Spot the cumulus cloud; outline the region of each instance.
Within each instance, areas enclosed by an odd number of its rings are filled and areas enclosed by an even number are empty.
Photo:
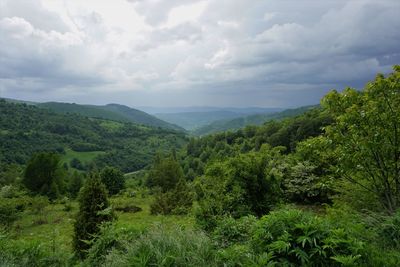
[[[312,1],[214,0],[117,0],[112,2],[95,0],[78,1],[34,0],[0,0],[0,92],[2,96],[47,100],[101,103],[115,101],[130,105],[227,105],[294,106],[316,103],[320,97],[332,88],[340,89],[346,86],[360,87],[378,72],[389,72],[393,64],[398,64],[400,57],[400,15],[400,2],[395,0]]]

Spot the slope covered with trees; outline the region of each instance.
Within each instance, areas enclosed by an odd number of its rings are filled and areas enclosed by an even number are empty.
[[[218,120],[214,121],[207,125],[202,126],[195,129],[192,132],[194,135],[201,136],[218,132],[237,130],[246,126],[251,125],[261,125],[267,121],[274,120],[279,120],[299,115],[307,111],[316,107],[317,106],[307,106],[294,109],[288,109],[283,111],[271,113],[254,114],[252,115],[242,116],[232,119],[228,119]]]
[[[63,154],[68,148],[78,152],[99,151],[103,152],[95,159],[95,163],[100,167],[107,165],[115,166],[126,172],[138,170],[148,164],[158,150],[165,151],[183,145],[186,139],[184,134],[176,131],[165,129],[142,126],[135,124],[96,119],[81,116],[77,114],[60,114],[31,105],[9,103],[0,99],[0,163],[5,164],[25,164],[32,154],[39,151],[51,151]]]
[[[122,122],[130,122],[143,125],[155,127],[159,127],[168,129],[179,130],[184,130],[184,129],[176,125],[171,124],[159,119],[156,117],[139,110],[128,107],[123,105],[115,104],[110,104],[102,106],[90,105],[85,105],[55,102],[48,102],[46,103],[38,103],[37,105],[40,107],[49,109],[55,112],[64,114],[68,113],[77,114],[88,117],[119,121]]]

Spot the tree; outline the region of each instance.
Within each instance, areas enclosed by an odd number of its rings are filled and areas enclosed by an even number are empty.
[[[119,193],[125,186],[125,179],[123,173],[118,169],[111,167],[105,167],[101,172],[100,174],[101,180],[106,187],[108,191],[109,195],[114,195]]]
[[[338,160],[338,170],[343,177],[352,184],[373,195],[388,213],[393,213],[400,205],[400,66],[395,66],[393,73],[386,78],[382,75],[378,75],[375,80],[367,84],[364,90],[360,92],[350,88],[345,89],[341,94],[336,91],[330,92],[322,101],[323,106],[335,117],[335,124],[326,128],[327,136],[336,147],[336,156]]]
[[[183,214],[188,212],[192,206],[193,198],[192,193],[184,178],[183,171],[179,163],[176,159],[176,152],[173,151],[170,157],[162,159],[161,155],[156,155],[153,166],[149,173],[147,184],[151,187],[155,187],[156,189],[155,199],[151,205],[151,214]]]
[[[50,198],[54,200],[58,196],[60,187],[62,187],[62,172],[60,166],[60,159],[57,154],[44,152],[33,155],[26,167],[22,181],[26,188],[35,193],[46,195]]]
[[[105,186],[102,184],[98,174],[92,173],[88,179],[80,192],[78,200],[79,202],[79,209],[74,226],[73,247],[76,254],[80,259],[85,258],[93,240],[95,239],[95,235],[99,233],[100,229],[100,226],[103,222],[112,221],[114,217],[112,212],[109,208],[109,203]]]
[[[281,199],[281,183],[283,172],[281,169],[284,165],[282,153],[283,147],[270,148],[268,145],[263,145],[259,152],[252,152],[236,156],[228,159],[222,162],[215,162],[208,167],[204,176],[199,177],[195,179],[198,204],[196,215],[197,222],[206,230],[211,230],[219,219],[224,216],[231,216],[235,218],[239,218],[246,215],[252,215],[261,216],[269,212],[274,205]]]
[[[82,174],[81,174],[76,171],[72,174],[68,186],[68,190],[72,198],[76,198],[83,184],[83,181]]]
[[[180,179],[184,179],[183,171],[180,165],[172,155],[169,157],[162,159],[161,155],[156,155],[153,166],[149,173],[147,184],[151,187],[159,187],[163,193],[174,189],[176,185]]]

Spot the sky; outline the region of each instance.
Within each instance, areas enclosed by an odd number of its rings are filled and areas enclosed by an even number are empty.
[[[400,64],[400,0],[392,0],[202,0],[0,0],[0,97],[4,97],[43,102],[54,101],[95,104],[118,103],[133,107],[144,106],[158,106],[171,107],[178,106],[293,107],[318,103],[322,96],[332,89],[343,90],[346,86],[361,88],[379,72],[388,74],[394,64]]]

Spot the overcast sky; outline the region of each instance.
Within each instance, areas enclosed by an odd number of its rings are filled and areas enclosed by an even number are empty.
[[[57,101],[98,104],[114,102],[134,106],[235,106],[291,107],[317,103],[326,92],[333,88],[341,90],[346,86],[360,88],[378,72],[389,73],[393,64],[400,64],[400,0],[356,0],[350,1],[330,0],[200,0],[0,0],[0,96],[35,101]]]

